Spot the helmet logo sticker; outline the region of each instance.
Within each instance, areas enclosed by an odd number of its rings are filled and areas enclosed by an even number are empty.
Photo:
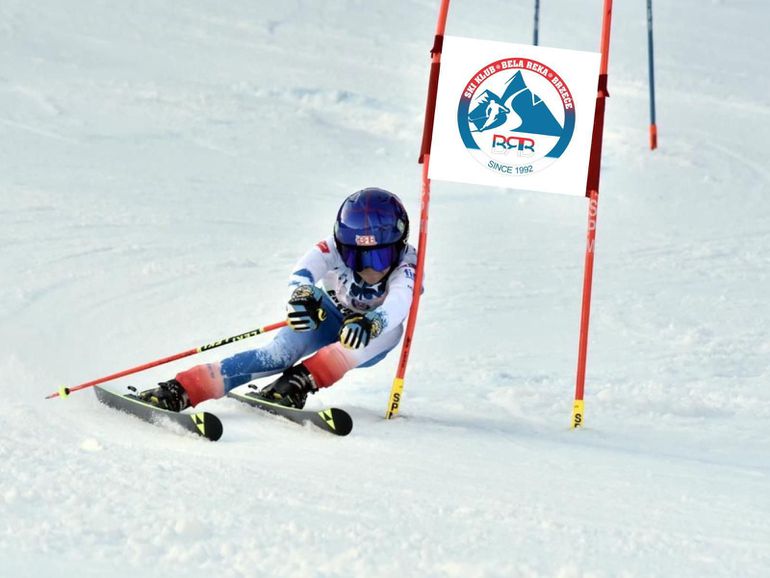
[[[377,242],[374,235],[355,235],[356,246],[376,246]]]

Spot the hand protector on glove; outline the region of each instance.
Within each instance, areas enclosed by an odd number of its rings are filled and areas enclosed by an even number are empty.
[[[287,304],[287,321],[289,326],[295,331],[304,332],[317,329],[320,324],[326,317],[326,313],[322,307],[322,298],[323,294],[322,290],[313,285],[306,284],[298,286],[293,292]]]
[[[371,312],[364,314],[356,313],[349,315],[343,320],[343,324],[339,332],[339,339],[342,345],[349,349],[359,349],[367,346],[371,338],[375,338],[382,332],[384,325],[383,320],[380,314],[375,312]]]

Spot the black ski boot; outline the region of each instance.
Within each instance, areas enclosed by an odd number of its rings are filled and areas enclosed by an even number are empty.
[[[159,383],[157,388],[146,390],[137,394],[140,400],[163,409],[175,412],[179,412],[190,406],[188,395],[180,383],[175,378],[168,381]]]
[[[275,381],[258,392],[258,396],[269,402],[288,407],[299,409],[303,409],[308,393],[316,393],[317,387],[313,378],[308,369],[302,363],[285,370],[281,376]]]

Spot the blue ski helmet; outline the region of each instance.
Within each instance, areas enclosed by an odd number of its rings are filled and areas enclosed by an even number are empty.
[[[396,195],[380,188],[366,188],[353,193],[343,203],[338,212],[334,228],[335,242],[340,255],[347,266],[356,271],[372,268],[377,271],[384,271],[397,263],[408,239],[409,225],[408,216],[402,203]]]

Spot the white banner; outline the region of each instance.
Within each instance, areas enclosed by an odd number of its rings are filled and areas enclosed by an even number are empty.
[[[428,177],[432,179],[585,196],[600,63],[600,54],[447,36],[444,40]]]

